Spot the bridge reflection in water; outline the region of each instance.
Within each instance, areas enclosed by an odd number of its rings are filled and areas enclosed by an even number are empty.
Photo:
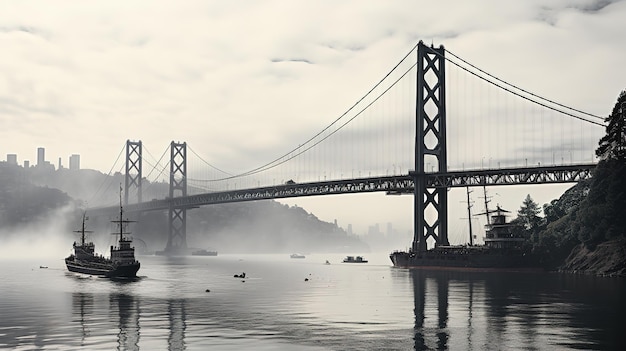
[[[618,325],[623,325],[626,304],[620,302],[616,291],[624,291],[625,285],[623,280],[558,274],[509,272],[472,272],[414,269],[409,272],[414,295],[414,350],[482,350],[523,349],[535,350],[552,349],[618,349],[623,337],[615,331]]]

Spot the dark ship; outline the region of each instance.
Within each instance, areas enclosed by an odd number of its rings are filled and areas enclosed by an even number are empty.
[[[508,211],[504,210],[498,205],[495,210],[486,210],[485,214],[491,219],[485,226],[485,232],[484,245],[472,245],[471,222],[470,226],[470,245],[438,246],[432,249],[422,252],[410,250],[406,251],[395,251],[390,254],[390,259],[395,267],[452,267],[486,269],[525,269],[534,268],[534,261],[523,245],[527,239],[517,231],[513,230],[516,225],[506,221]]]
[[[123,210],[121,204],[121,194],[120,197],[120,210],[119,219],[112,222],[117,224],[120,231],[112,234],[119,235],[117,248],[113,244],[110,248],[110,258],[106,258],[101,255],[95,254],[95,245],[91,242],[86,242],[84,234],[92,231],[86,231],[85,226],[86,214],[83,215],[82,226],[81,230],[74,231],[81,234],[81,238],[80,243],[74,242],[73,247],[74,253],[64,260],[69,271],[77,273],[114,278],[134,278],[140,267],[140,263],[136,260],[134,255],[135,249],[131,246],[132,240],[129,236],[130,233],[124,231],[124,229],[131,221],[123,219]]]

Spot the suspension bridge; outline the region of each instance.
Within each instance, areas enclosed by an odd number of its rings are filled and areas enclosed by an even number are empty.
[[[420,42],[356,103],[320,131],[287,152],[266,163],[239,172],[227,171],[208,162],[184,142],[172,142],[158,160],[147,151],[141,141],[127,141],[118,158],[124,153],[124,202],[126,212],[168,211],[169,237],[165,252],[179,252],[186,249],[186,212],[194,208],[212,204],[323,195],[380,192],[391,195],[412,194],[414,199],[414,230],[413,251],[426,250],[428,238],[438,245],[448,245],[448,189],[458,187],[576,182],[590,177],[595,164],[594,149],[604,131],[603,118],[539,96],[496,77],[477,67],[442,46],[438,48]],[[91,215],[110,215],[119,210],[115,205],[88,209]],[[150,165],[148,175],[144,171],[144,162]]]

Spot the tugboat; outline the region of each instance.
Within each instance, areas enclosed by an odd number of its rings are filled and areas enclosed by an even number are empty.
[[[120,192],[120,210],[119,219],[112,222],[117,224],[120,231],[112,234],[119,235],[118,243],[118,247],[111,246],[110,251],[110,258],[106,258],[101,255],[95,254],[95,247],[93,242],[86,242],[85,237],[85,233],[91,233],[85,229],[86,214],[83,214],[82,225],[81,230],[73,231],[81,234],[81,242],[73,244],[74,253],[65,258],[67,269],[71,272],[114,278],[134,278],[140,267],[140,263],[136,260],[134,255],[135,249],[131,246],[132,240],[124,230],[127,224],[132,221],[123,219],[123,209],[121,203],[121,189]]]
[[[390,259],[395,267],[451,267],[488,269],[529,269],[535,266],[531,254],[524,249],[525,237],[513,230],[515,224],[506,221],[508,211],[503,209],[498,205],[495,210],[486,210],[482,215],[490,216],[490,221],[485,226],[485,232],[484,245],[474,245],[472,242],[471,225],[470,221],[470,245],[438,246],[432,249],[422,252],[410,250],[406,251],[395,251],[390,254]],[[469,192],[468,194],[468,213],[469,211]]]

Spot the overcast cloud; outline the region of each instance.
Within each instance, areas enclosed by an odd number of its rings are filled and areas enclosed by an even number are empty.
[[[69,154],[80,153],[82,167],[108,172],[126,139],[141,140],[149,151],[159,155],[172,140],[185,141],[212,164],[227,170],[247,170],[281,155],[331,122],[368,90],[419,40],[440,45],[503,79],[570,106],[604,116],[609,113],[620,91],[626,88],[626,1],[585,0],[571,1],[352,1],[0,1],[0,160],[8,153],[18,154],[18,162],[36,161],[36,147],[45,147],[47,159],[55,164],[60,156],[67,167]],[[341,214],[333,206],[338,200],[301,199],[295,202],[329,220],[340,218],[340,224],[362,222],[361,229],[368,223],[392,221],[411,227],[410,209],[386,213],[381,209],[363,221],[364,208]],[[390,200],[402,207],[413,200]],[[520,205],[522,198],[514,198],[512,208]]]

